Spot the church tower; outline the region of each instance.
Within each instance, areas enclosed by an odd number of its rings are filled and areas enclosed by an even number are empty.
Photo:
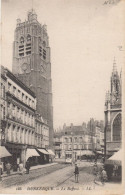
[[[20,19],[17,19],[17,23],[15,31],[13,46],[13,59],[12,72],[24,83],[33,91],[35,92],[37,99],[37,112],[41,114],[44,119],[47,120],[50,130],[50,146],[52,146],[53,134],[53,115],[52,94],[52,90],[51,69],[51,62],[50,55],[49,38],[47,32],[47,27],[45,24],[43,25],[40,24],[37,19],[37,16],[34,10],[32,10],[28,12],[27,21],[26,19],[23,23]]]
[[[117,151],[121,148],[122,138],[122,100],[122,83],[121,72],[119,76],[116,66],[115,58],[114,60],[113,65],[113,70],[111,75],[110,84],[110,91],[108,91],[106,95],[105,106],[105,112],[104,110],[105,116],[105,152],[107,156],[112,154]]]

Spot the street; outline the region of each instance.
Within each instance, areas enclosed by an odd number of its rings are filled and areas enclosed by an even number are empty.
[[[114,183],[109,183],[107,182],[104,186],[99,182],[95,184],[94,182],[93,167],[93,163],[87,162],[79,162],[78,165],[80,173],[79,176],[79,183],[75,183],[74,172],[74,166],[71,165],[65,166],[61,164],[59,168],[61,169],[58,169],[59,164],[53,167],[54,171],[53,171],[48,174],[41,175],[41,176],[36,178],[36,179],[22,181],[22,183],[18,184],[18,179],[16,184],[14,186],[10,186],[5,189],[4,188],[4,193],[7,190],[15,191],[17,193],[21,193],[21,191],[30,192],[42,191],[57,190],[68,190],[72,191],[81,189],[84,190],[101,190],[105,187],[107,190],[112,188],[114,185]],[[121,186],[120,184],[116,183],[115,186],[115,188],[117,184],[117,188]],[[20,176],[20,178],[23,177],[25,176]]]

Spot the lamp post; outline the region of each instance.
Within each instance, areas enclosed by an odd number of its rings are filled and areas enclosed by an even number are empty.
[[[73,133],[71,131],[72,141],[72,166],[73,164],[74,157],[73,152]]]

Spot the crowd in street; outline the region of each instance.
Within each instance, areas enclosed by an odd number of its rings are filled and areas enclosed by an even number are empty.
[[[18,170],[21,175],[23,175],[26,171],[26,174],[29,174],[30,166],[31,168],[30,162],[31,161],[27,160],[25,166],[25,168],[22,162],[21,161],[18,165]],[[7,176],[9,176],[11,172],[12,166],[8,161],[6,165],[5,164],[6,172]],[[2,166],[0,166],[0,170],[1,176],[3,174],[2,170]]]

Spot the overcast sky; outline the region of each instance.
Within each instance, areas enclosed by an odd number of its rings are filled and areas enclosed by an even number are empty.
[[[38,21],[43,24],[47,24],[47,28],[51,50],[52,75],[53,93],[54,119],[54,128],[57,128],[65,123],[68,124],[73,123],[77,125],[82,123],[83,121],[87,122],[91,116],[96,119],[104,119],[104,110],[105,92],[110,88],[110,77],[113,65],[113,60],[115,55],[118,70],[120,71],[123,64],[124,57],[123,56],[123,51],[119,51],[119,46],[123,46],[123,39],[124,35],[123,31],[125,22],[123,16],[125,5],[125,1],[120,1],[119,3],[111,4],[104,4],[104,0],[29,0],[2,0],[2,7],[2,59],[1,64],[12,70],[12,45],[14,38],[14,32],[16,25],[16,19],[20,18],[22,22],[27,18],[27,13],[33,6],[38,16]],[[116,2],[119,0],[113,0]]]

